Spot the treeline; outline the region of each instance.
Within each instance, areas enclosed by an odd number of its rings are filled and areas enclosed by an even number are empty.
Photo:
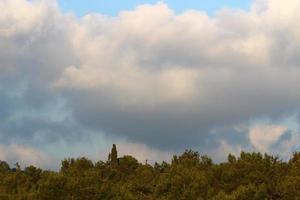
[[[273,200],[277,199],[290,200],[300,199],[300,153],[295,153],[289,161],[285,162],[273,156],[259,153],[248,153],[242,152],[238,158],[230,154],[226,162],[215,164],[208,156],[202,156],[197,152],[187,150],[182,155],[173,157],[171,163],[162,162],[152,165],[139,163],[133,156],[125,156],[118,158],[115,144],[107,161],[101,161],[94,163],[86,158],[70,159],[63,160],[59,172],[47,171],[31,166],[22,169],[17,165],[13,169],[4,161],[0,161],[0,200],[7,200],[111,200],[211,200]]]

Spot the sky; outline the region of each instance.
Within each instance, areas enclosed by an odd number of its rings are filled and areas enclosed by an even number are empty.
[[[179,1],[123,1],[117,4],[113,1],[105,1],[1,0],[0,5],[0,89],[0,160],[5,160],[11,164],[18,162],[23,166],[34,165],[48,169],[58,169],[61,160],[67,157],[87,156],[94,161],[105,160],[113,143],[117,144],[119,155],[131,154],[141,162],[169,161],[173,154],[180,154],[186,149],[192,149],[211,156],[215,162],[224,161],[229,153],[237,155],[242,151],[253,151],[278,155],[283,159],[288,159],[291,153],[300,149],[299,115],[300,107],[300,92],[297,88],[300,83],[300,29],[298,25],[300,4],[300,0],[290,0],[286,2],[279,0],[231,1],[191,1],[184,4]]]
[[[154,4],[158,2],[163,2],[169,6],[173,10],[178,13],[180,13],[190,9],[195,10],[199,10],[207,12],[209,14],[213,14],[220,9],[226,7],[248,10],[251,4],[251,0],[190,0],[184,0],[186,1],[178,0],[167,0],[163,1],[151,0],[125,0],[121,1],[117,0],[109,0],[111,1],[103,0],[88,0],[84,1],[80,0],[59,0],[59,3],[62,10],[68,12],[74,12],[76,15],[81,16],[93,12],[98,12],[106,15],[115,16],[120,12],[126,10],[133,10],[136,6],[144,4]]]

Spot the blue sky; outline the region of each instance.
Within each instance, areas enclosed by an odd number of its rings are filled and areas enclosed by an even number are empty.
[[[125,10],[130,10],[141,4],[153,4],[159,1],[155,0],[108,0],[110,1],[104,0],[59,0],[60,7],[65,11],[71,11],[75,13],[80,16],[84,15],[90,12],[99,12],[108,15],[113,15],[111,16],[117,15],[120,11]],[[165,0],[164,2],[168,4],[170,8],[174,10],[179,13],[187,9],[203,10],[210,14],[212,14],[221,8],[226,7],[245,9],[248,9],[251,4],[252,0],[184,0],[186,1],[180,0]]]

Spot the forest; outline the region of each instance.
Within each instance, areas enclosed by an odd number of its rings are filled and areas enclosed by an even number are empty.
[[[180,155],[175,155],[170,163],[164,162],[152,164],[140,163],[133,157],[129,155],[118,157],[117,148],[114,144],[106,161],[93,162],[85,157],[75,159],[69,158],[62,161],[60,170],[56,171],[43,170],[34,166],[29,166],[22,168],[17,164],[12,168],[6,161],[0,161],[0,200],[7,200],[111,200],[226,200],[273,200],[277,199],[290,200],[300,199],[300,153],[295,152],[288,161],[284,161],[275,156],[255,152],[251,153],[241,152],[239,156],[228,155],[227,161],[220,163],[215,163],[207,156],[191,150],[187,150]]]

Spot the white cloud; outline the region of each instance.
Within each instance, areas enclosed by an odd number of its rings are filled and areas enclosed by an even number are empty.
[[[263,152],[268,152],[270,147],[276,142],[277,142],[281,135],[282,136],[288,129],[285,127],[284,127],[276,125],[259,125],[254,127],[249,130],[249,136],[251,143],[254,147],[257,150]]]
[[[10,144],[12,145],[0,145],[0,160],[2,160],[6,161],[12,165],[18,162],[21,166],[21,167],[25,167],[31,165],[37,166],[40,167],[49,168],[47,169],[53,168],[56,163],[54,165],[54,160],[51,156],[44,153],[37,149],[32,148],[32,147],[14,144]]]
[[[0,8],[2,11],[0,17],[0,25],[1,23],[0,34],[2,36],[9,36],[22,33],[24,34],[32,31],[35,27],[39,25],[39,23],[44,17],[47,10],[46,4],[41,2],[32,2],[21,0],[2,0],[0,3]]]
[[[0,49],[0,139],[11,140],[15,138],[30,140],[41,132],[49,138],[74,138],[73,132],[79,137],[90,131],[105,133],[110,136],[125,138],[132,143],[140,145],[129,152],[145,149],[145,155],[153,157],[159,154],[154,148],[170,151],[186,148],[201,147],[205,144],[223,140],[223,138],[210,138],[211,130],[246,124],[249,120],[265,116],[277,120],[299,111],[300,91],[295,89],[300,83],[299,74],[300,31],[298,27],[300,3],[296,0],[292,0],[287,3],[277,0],[256,0],[249,11],[225,9],[211,17],[200,11],[188,11],[177,15],[164,3],[138,6],[135,10],[122,12],[116,17],[110,17],[99,14],[90,14],[80,18],[61,12],[54,1],[5,0],[0,2]],[[286,130],[276,126],[260,127],[250,129],[251,144],[258,150],[267,151]],[[232,151],[238,148],[223,142],[220,147]],[[51,119],[59,115],[64,117],[57,119]]]
[[[242,150],[242,145],[232,145],[227,142],[228,141],[222,140],[221,140],[218,147],[210,153],[213,157],[215,161],[220,162],[220,161],[224,161],[226,160],[228,155],[231,154],[237,156],[239,156]]]

